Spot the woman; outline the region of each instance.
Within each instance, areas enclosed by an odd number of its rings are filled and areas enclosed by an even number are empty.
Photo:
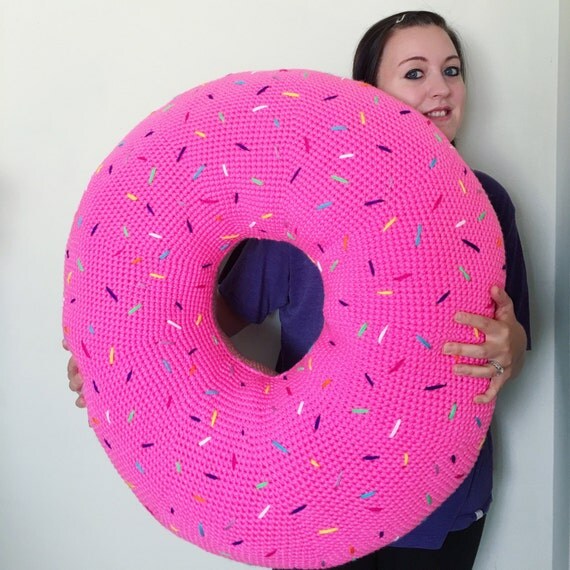
[[[358,46],[354,60],[353,77],[376,86],[413,107],[435,123],[452,143],[462,123],[465,102],[464,63],[460,41],[442,17],[430,12],[408,12],[394,15],[377,23],[366,32]],[[279,308],[282,331],[282,349],[276,369],[281,372],[290,368],[303,357],[317,338],[322,327],[322,284],[317,269],[301,252],[289,244],[255,240],[248,240],[234,252],[221,276],[217,312],[221,327],[229,336],[250,322],[262,322],[268,314]],[[514,208],[505,190],[487,174],[476,173],[496,212],[502,227],[505,241],[507,278],[505,290],[493,286],[491,295],[496,304],[495,319],[464,313],[456,314],[457,322],[484,331],[487,341],[478,345],[447,343],[443,349],[444,353],[488,360],[486,365],[457,364],[454,368],[456,375],[492,378],[488,391],[475,397],[476,403],[485,404],[494,399],[507,380],[516,375],[521,368],[529,339],[528,293],[524,260],[514,218]],[[444,504],[413,531],[391,546],[338,568],[357,570],[388,569],[469,569],[473,566],[491,497],[492,483],[492,445],[488,436],[473,470],[459,488]],[[80,394],[82,383],[75,361],[71,358],[68,367],[70,388],[79,393],[76,405],[85,406]]]

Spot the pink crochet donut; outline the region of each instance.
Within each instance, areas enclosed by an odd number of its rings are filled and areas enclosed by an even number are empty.
[[[500,227],[483,189],[456,151],[427,118],[372,87],[315,71],[281,70],[230,75],[181,94],[135,127],[95,172],[79,206],[69,238],[65,268],[64,333],[84,375],[89,422],[116,469],[145,507],[171,532],[207,550],[245,563],[272,567],[324,568],[340,564],[392,543],[415,527],[455,490],[473,466],[491,420],[493,406],[476,406],[472,398],[485,390],[489,381],[452,375],[453,358],[440,352],[445,341],[482,342],[482,334],[453,322],[457,309],[493,316],[490,285],[503,282],[504,253]],[[277,377],[256,370],[228,348],[213,317],[213,296],[219,264],[232,247],[249,237],[288,241],[304,252],[320,270],[324,288],[324,329],[312,349],[296,367]]]

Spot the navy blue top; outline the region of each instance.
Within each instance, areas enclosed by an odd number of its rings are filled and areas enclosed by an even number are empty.
[[[251,239],[241,243],[233,253],[220,277],[220,292],[234,311],[251,323],[261,323],[272,311],[279,310],[281,325],[281,350],[276,368],[279,374],[295,365],[309,350],[319,336],[323,323],[322,306],[324,297],[321,277],[317,268],[300,250],[285,242]],[[489,433],[473,469],[457,490],[443,504],[412,531],[390,546],[435,549],[440,548],[449,532],[466,528],[488,511],[492,498],[492,441]],[[491,177],[481,172],[475,172],[489,198],[501,225],[506,253],[506,291],[513,301],[516,317],[526,330],[530,349],[530,326],[527,279],[523,254],[515,220],[515,209],[505,189]]]

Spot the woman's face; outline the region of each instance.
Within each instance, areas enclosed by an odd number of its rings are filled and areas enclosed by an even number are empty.
[[[377,87],[408,104],[426,116],[452,141],[461,125],[466,95],[465,85],[461,73],[461,63],[454,45],[445,31],[434,25],[418,26],[396,30],[387,42],[382,55],[377,77]]]

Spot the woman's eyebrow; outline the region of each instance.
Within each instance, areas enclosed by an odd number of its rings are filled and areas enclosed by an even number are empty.
[[[406,59],[399,63],[398,66],[400,66],[408,62],[416,60],[417,60],[425,62],[429,61],[425,57],[421,56],[413,56],[411,57]],[[448,62],[449,60],[456,59],[460,59],[458,55],[454,54],[449,56],[445,59],[445,62]]]

